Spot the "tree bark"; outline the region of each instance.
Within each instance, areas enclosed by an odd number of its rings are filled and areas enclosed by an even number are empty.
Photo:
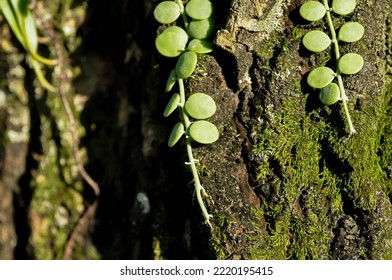
[[[314,55],[304,49],[300,40],[306,32],[315,28],[328,31],[324,21],[309,24],[300,19],[299,8],[304,0],[246,0],[214,1],[217,29],[214,41],[217,47],[210,55],[199,55],[196,73],[186,81],[186,93],[205,92],[217,102],[217,113],[210,119],[220,130],[220,139],[212,145],[194,145],[208,210],[213,215],[211,229],[206,225],[194,197],[191,175],[186,164],[186,151],[183,145],[167,148],[166,142],[172,126],[178,119],[176,115],[164,120],[162,113],[169,97],[163,92],[167,77],[175,62],[161,57],[153,46],[158,27],[152,16],[154,1],[112,1],[110,6],[104,1],[61,1],[34,1],[40,18],[39,30],[44,39],[40,51],[55,58],[60,50],[66,62],[62,67],[68,79],[60,80],[59,68],[47,69],[47,75],[67,89],[81,140],[79,146],[86,169],[99,185],[101,193],[96,216],[76,238],[71,258],[81,259],[392,259],[392,168],[391,5],[389,0],[359,1],[353,14],[333,19],[336,27],[347,21],[359,21],[365,28],[365,35],[359,42],[342,45],[342,53],[355,52],[364,57],[365,65],[358,74],[344,77],[350,111],[357,133],[349,138],[341,104],[322,106],[318,100],[318,92],[307,85],[306,78],[311,69],[326,64],[334,68],[334,57],[329,50]],[[27,63],[22,62],[24,51],[3,27],[2,41],[1,75],[7,97],[6,107],[0,107],[0,133],[7,136],[0,149],[0,258],[58,259],[63,257],[67,243],[84,210],[93,203],[94,195],[79,175],[73,157],[67,117],[60,96],[42,91]],[[19,140],[8,138],[12,131],[19,132]],[[57,40],[48,40],[55,32]],[[55,44],[65,46],[62,51]]]
[[[318,92],[306,85],[307,73],[324,61],[333,65],[328,54],[311,54],[302,47],[301,38],[309,29],[326,29],[325,23],[307,24],[300,19],[298,10],[303,1],[249,1],[233,0],[226,25],[217,32],[216,43],[224,52],[207,58],[207,73],[217,73],[197,80],[191,89],[207,88],[220,104],[216,121],[223,133],[219,143],[198,149],[198,156],[209,171],[203,179],[204,185],[210,195],[209,206],[215,216],[209,242],[217,259],[246,259],[252,258],[283,259],[391,259],[391,187],[390,174],[391,153],[389,140],[391,131],[390,104],[391,97],[390,32],[390,1],[359,1],[354,14],[335,21],[336,27],[349,20],[360,22],[366,29],[364,38],[358,43],[343,45],[343,53],[356,52],[364,57],[365,65],[360,73],[344,78],[348,90],[350,111],[358,133],[349,138],[341,105],[323,107],[318,100]]]

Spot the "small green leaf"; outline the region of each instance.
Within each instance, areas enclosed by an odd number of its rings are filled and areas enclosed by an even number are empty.
[[[185,10],[189,17],[200,20],[205,19],[209,17],[213,14],[214,10],[213,4],[210,1],[206,0],[192,0],[187,3]]]
[[[306,20],[311,21],[315,21],[319,20],[325,16],[326,10],[324,6],[324,5],[317,1],[308,1],[302,5],[299,11],[301,16]]]
[[[209,17],[209,18],[201,20],[196,20],[194,19],[190,21],[189,26],[189,33],[191,37],[198,39],[206,39],[211,36],[215,29],[215,21],[213,17]]]
[[[193,118],[198,119],[205,119],[211,117],[216,111],[216,105],[214,101],[209,95],[202,93],[193,93],[188,99],[185,104],[185,109],[188,114]]]
[[[318,30],[314,30],[309,32],[304,36],[302,41],[305,47],[309,50],[315,52],[319,52],[323,51],[331,44],[331,40],[327,34],[323,32]]]
[[[57,60],[50,59],[43,57],[37,53],[38,43],[38,39],[36,27],[36,22],[33,14],[29,8],[28,10],[28,0],[16,0],[6,1],[0,0],[0,9],[16,37],[28,53],[35,59],[45,64],[49,65],[53,65],[57,64]]]
[[[213,42],[209,40],[204,40],[194,39],[189,42],[187,49],[194,52],[199,53],[208,53],[214,50],[214,46]]]
[[[8,1],[4,1],[0,0],[0,8],[2,13],[7,21],[13,32],[13,33],[24,48],[26,48],[26,43],[19,25],[16,16],[13,11],[13,9]]]
[[[176,26],[170,26],[165,30],[156,38],[155,43],[158,52],[164,56],[169,57],[175,57],[180,55],[185,49],[188,40],[188,36],[185,30],[180,27]]]
[[[364,33],[364,28],[360,23],[356,22],[348,22],[343,25],[340,29],[338,34],[338,38],[340,41],[349,42],[347,43],[355,42],[359,40],[363,37]]]
[[[26,38],[30,45],[32,50],[36,51],[38,47],[38,36],[37,32],[36,23],[35,19],[33,15],[29,10],[23,18],[24,20],[24,25],[25,25],[24,29],[26,33],[27,37],[28,38]]]
[[[187,51],[182,54],[178,60],[175,68],[176,74],[179,79],[185,79],[191,76],[193,72],[195,69],[197,62],[197,57],[196,53],[191,51]]]
[[[339,69],[341,73],[350,75],[351,74],[355,74],[359,72],[362,68],[364,64],[364,62],[363,58],[359,54],[353,53],[347,53],[340,58],[338,65]]]
[[[214,142],[218,140],[219,136],[219,134],[218,130],[215,125],[210,122],[204,120],[200,120],[195,122],[191,124],[189,132],[193,140],[199,143],[204,144],[209,144]]]
[[[179,105],[180,103],[180,95],[178,93],[174,93],[176,94],[173,94],[168,103],[164,111],[163,115],[164,117],[168,117],[171,113],[175,111]]]
[[[337,14],[342,15],[346,15],[354,11],[354,10],[356,6],[356,0],[333,0],[332,3],[332,11]]]
[[[177,81],[178,79],[176,75],[175,69],[172,69],[169,75],[168,79],[166,83],[165,91],[168,92],[172,89],[174,85]]]
[[[335,77],[335,74],[333,70],[327,67],[322,66],[324,67],[319,67],[311,71],[307,79],[307,82],[311,87],[316,88],[321,88],[325,87],[332,82]]]
[[[331,105],[335,103],[340,100],[340,93],[339,86],[335,83],[330,83],[330,84],[320,90],[319,97],[320,101],[325,105]]]
[[[177,20],[177,19],[180,15],[180,8],[178,4],[176,2],[172,1],[164,1],[160,3],[159,3],[154,10],[153,14],[155,19],[159,22],[163,24],[169,24]]]
[[[179,122],[177,122],[173,128],[171,132],[169,137],[168,144],[169,147],[173,147],[179,140],[185,132],[184,126],[183,123]]]

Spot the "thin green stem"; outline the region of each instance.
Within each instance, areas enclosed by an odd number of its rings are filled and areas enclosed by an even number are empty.
[[[336,75],[340,92],[340,95],[342,102],[348,125],[349,125],[349,134],[351,135],[355,133],[356,131],[354,128],[348,108],[347,102],[348,100],[345,90],[343,82],[342,77],[338,68],[338,66],[337,68]],[[340,54],[338,42],[334,26],[332,20],[331,15],[331,11],[329,7],[328,2],[327,0],[323,0],[323,4],[326,10],[326,12],[327,22],[330,30],[331,36],[331,40],[334,46],[336,62],[337,66],[339,61],[340,57]]]
[[[187,16],[186,15],[183,3],[182,4],[182,0],[176,0],[176,2],[179,6],[180,7],[180,11],[184,24],[184,26],[188,34],[189,34],[188,25],[189,27],[189,21]]]
[[[185,94],[184,83],[182,79],[178,79],[179,88],[180,96],[180,105],[179,105],[182,116],[184,122],[186,139],[186,145],[188,158],[189,162],[188,163],[191,169],[192,174],[194,179],[194,183],[196,195],[197,200],[207,224],[211,227],[211,224],[209,220],[212,216],[208,212],[205,206],[202,196],[202,192],[204,192],[204,188],[202,186],[200,182],[199,175],[196,166],[195,160],[193,154],[191,143],[191,138],[189,134],[189,128],[191,124],[189,117],[184,109],[185,101],[186,99]]]
[[[347,103],[348,98],[347,97],[345,93],[345,91],[341,75],[339,74],[337,74],[338,85],[340,90],[342,101],[343,106],[349,128],[349,134],[351,135],[355,133],[356,133],[356,131],[353,125],[349,111]]]

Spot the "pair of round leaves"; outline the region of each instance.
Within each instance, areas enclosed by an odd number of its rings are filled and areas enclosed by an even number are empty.
[[[186,111],[188,115],[195,119],[201,120],[202,119],[206,119],[212,116],[216,111],[216,105],[213,99],[208,95],[204,93],[194,93],[186,101],[184,106]],[[170,115],[180,104],[180,96],[178,93],[174,93],[170,99],[164,111],[163,115],[166,117]]]
[[[187,48],[187,44],[189,37],[185,30],[180,27],[176,26],[171,26],[166,29],[156,38],[155,43],[157,49],[160,54],[167,57],[177,57],[187,49],[194,52],[199,53],[208,53],[212,51],[214,46],[212,42],[207,40],[199,39],[194,39],[190,41]]]
[[[194,93],[187,100],[184,107],[188,115],[197,120],[190,125],[189,134],[193,140],[202,144],[209,144],[215,142],[219,137],[219,132],[215,125],[207,121],[203,120],[212,116],[216,110],[216,105],[213,99],[209,95],[202,93]],[[174,146],[179,140],[185,132],[184,123],[178,122],[173,128],[168,141],[169,148],[170,147]],[[164,116],[170,115],[180,104],[180,97],[178,93],[174,93],[164,111]]]
[[[197,142],[203,144],[210,144],[218,140],[219,134],[217,127],[215,125],[208,121],[203,120],[199,120],[192,123],[189,129],[189,134],[192,139]],[[177,122],[173,128],[170,134],[168,142],[168,147],[173,147],[181,138],[185,133],[185,128],[183,123]]]
[[[336,75],[332,69],[328,67],[323,66],[314,69],[308,74],[307,82],[311,87],[320,89],[325,87],[332,82]],[[358,73],[362,68],[364,64],[363,57],[355,53],[349,53],[342,56],[339,60],[338,64],[338,68],[340,73],[349,75]]]
[[[323,51],[330,46],[331,40],[329,36],[325,33],[319,30],[313,30],[304,35],[302,41],[304,46],[309,50],[315,52],[319,52]],[[340,29],[338,34],[338,38],[340,41],[349,42],[347,43],[355,42],[359,40],[363,37],[364,33],[364,27],[360,24],[356,22],[348,22],[343,25]]]
[[[212,116],[216,111],[216,105],[213,99],[209,95],[202,93],[194,93],[186,100],[184,108],[188,115],[197,120],[191,124],[189,130],[189,134],[193,140],[199,143],[204,144],[209,144],[214,142],[218,140],[219,136],[219,132],[215,125],[208,121],[204,120]]]
[[[318,1],[308,1],[302,5],[299,11],[301,16],[305,19],[309,21],[315,21],[319,20],[324,17],[326,13],[326,9],[324,5]],[[337,14],[341,15],[345,15],[349,14],[355,10],[356,4],[356,0],[332,0],[332,11]]]

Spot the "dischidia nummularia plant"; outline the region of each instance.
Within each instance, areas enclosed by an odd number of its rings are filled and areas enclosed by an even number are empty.
[[[187,99],[185,93],[184,80],[190,77],[193,73],[196,67],[197,61],[197,53],[210,53],[213,49],[213,43],[208,39],[214,31],[214,20],[212,16],[214,11],[213,4],[208,0],[191,0],[187,2],[185,6],[181,0],[163,1],[158,4],[154,10],[154,16],[157,21],[162,24],[170,24],[156,39],[155,44],[158,51],[161,55],[168,57],[178,57],[175,67],[170,74],[166,86],[166,92],[170,92],[177,83],[179,92],[172,95],[163,113],[165,118],[178,109],[180,114],[180,121],[175,124],[170,134],[168,142],[169,147],[174,146],[185,134],[186,147],[188,159],[187,163],[190,167],[193,176],[196,196],[197,200],[207,224],[211,227],[210,218],[212,217],[208,212],[201,196],[206,194],[201,184],[196,165],[196,161],[193,155],[192,146],[193,141],[203,144],[209,144],[218,140],[219,134],[217,127],[206,119],[210,118],[216,112],[216,105],[213,99],[208,95],[204,93],[193,93]],[[183,27],[176,25],[172,25],[181,17],[183,21]]]
[[[364,28],[359,22],[347,22],[340,27],[337,35],[332,20],[331,12],[338,15],[344,16],[353,12],[356,6],[356,0],[333,0],[331,9],[327,0],[320,1],[309,1],[303,4],[300,8],[300,14],[306,21],[317,21],[325,17],[329,28],[330,36],[319,30],[313,30],[304,35],[302,42],[305,48],[313,52],[321,52],[325,50],[332,44],[333,44],[337,68],[335,71],[328,67],[323,66],[313,69],[308,75],[307,82],[311,87],[320,89],[319,97],[321,102],[326,105],[332,105],[338,101],[342,101],[343,106],[349,128],[350,135],[356,132],[352,123],[347,104],[348,100],[343,83],[342,74],[347,75],[357,74],[362,68],[364,64],[364,60],[359,54],[353,53],[348,53],[340,56],[339,42],[351,43],[360,40],[364,34]],[[337,84],[332,81],[337,80]]]

